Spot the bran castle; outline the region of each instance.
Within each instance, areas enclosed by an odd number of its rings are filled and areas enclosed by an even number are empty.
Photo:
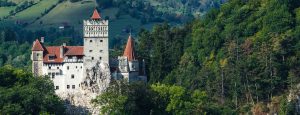
[[[35,76],[39,76],[48,75],[53,82],[56,93],[70,93],[78,91],[77,89],[80,89],[81,85],[87,77],[92,76],[88,73],[93,69],[95,69],[95,65],[101,63],[105,65],[105,67],[109,68],[111,78],[118,79],[126,79],[130,82],[135,81],[142,81],[146,82],[147,78],[145,74],[145,65],[144,61],[138,60],[135,56],[134,47],[134,43],[133,39],[130,34],[124,52],[123,56],[120,56],[116,59],[111,59],[109,56],[109,41],[108,28],[109,24],[108,20],[103,20],[97,10],[95,9],[91,18],[91,19],[83,21],[83,37],[84,46],[68,46],[64,44],[60,46],[45,46],[43,36],[40,41],[38,39],[33,42],[32,53],[31,57],[32,63],[32,71]]]

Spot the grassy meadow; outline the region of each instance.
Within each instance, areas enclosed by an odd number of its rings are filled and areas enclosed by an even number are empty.
[[[10,11],[15,9],[15,7],[13,6],[11,7],[0,7],[0,18],[3,18],[4,16],[8,16]]]
[[[50,11],[42,17],[42,13],[43,13],[53,5],[55,5],[59,0],[35,0],[36,4],[18,13],[14,16],[12,16],[5,20],[0,22],[0,24],[4,25],[8,25],[17,21],[29,24],[25,28],[29,30],[38,30],[43,29],[45,30],[51,27],[58,28],[58,27],[66,24],[72,26],[81,33],[82,31],[82,23],[84,19],[89,19],[92,14],[96,4],[94,0],[85,0],[81,2],[77,2],[73,3],[67,1],[60,3]],[[130,15],[124,14],[117,16],[119,9],[117,8],[108,8],[100,10],[101,18],[109,18],[110,31],[109,32],[111,38],[117,37],[122,39],[122,41],[127,39],[128,33],[127,33],[130,28],[133,34],[137,33],[142,27],[147,28],[151,28],[153,24],[152,23],[144,25],[141,24],[140,20],[132,17]],[[10,11],[16,7],[0,7],[0,18],[4,16],[8,16]],[[10,0],[16,3],[21,3],[25,0]]]
[[[30,7],[16,14],[13,18],[13,20],[19,20],[23,21],[30,22],[34,21],[36,18],[41,16],[42,14],[43,13],[53,5],[54,5],[59,1],[57,0],[43,0],[37,3],[37,4]]]

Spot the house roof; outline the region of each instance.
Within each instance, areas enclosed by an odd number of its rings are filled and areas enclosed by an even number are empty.
[[[83,56],[84,55],[83,52],[83,46],[66,46],[65,49],[66,51],[65,56],[72,56],[70,55],[77,56]]]
[[[63,58],[60,57],[60,47],[62,46],[49,46],[51,47],[46,47],[47,51],[46,53],[45,51],[45,57],[44,55],[43,62],[46,63],[61,63],[63,62]],[[49,56],[54,56],[54,60],[49,60]]]
[[[92,16],[91,19],[97,20],[101,19],[101,17],[96,8],[95,8]]]
[[[44,47],[43,46],[38,39],[36,39],[33,45],[32,50],[33,51],[44,51]]]
[[[64,57],[67,56],[81,56],[85,55],[83,53],[83,46],[48,46],[50,47],[46,47],[47,51],[45,53],[45,57],[44,55],[43,62],[46,63],[62,63],[64,61]],[[61,56],[60,52],[60,48],[62,47],[63,49],[63,56]],[[54,60],[49,60],[49,56],[54,56]]]
[[[124,51],[123,57],[124,56],[126,56],[127,57],[129,61],[135,60],[134,46],[134,42],[131,36],[132,35],[130,35],[127,42],[126,47]]]

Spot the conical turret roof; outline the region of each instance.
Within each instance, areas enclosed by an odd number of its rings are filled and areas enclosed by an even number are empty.
[[[33,45],[32,50],[33,51],[44,51],[44,48],[38,39],[36,39]]]
[[[126,47],[124,51],[123,57],[124,56],[126,56],[127,57],[129,61],[135,60],[134,44],[134,42],[131,36],[132,35],[130,35],[127,42]]]
[[[101,18],[101,17],[96,8],[95,8],[92,16],[91,19],[96,20],[102,19]]]

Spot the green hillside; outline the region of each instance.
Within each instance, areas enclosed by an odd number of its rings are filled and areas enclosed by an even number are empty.
[[[204,113],[216,115],[223,114],[227,115],[244,114],[264,115],[267,114],[292,115],[299,114],[298,107],[299,93],[300,71],[300,63],[299,59],[300,55],[300,2],[296,0],[232,0],[227,3],[223,4],[220,9],[215,9],[206,14],[203,19],[199,19],[181,28],[172,28],[167,25],[155,26],[151,32],[146,31],[139,34],[139,55],[148,62],[148,75],[150,79],[150,83],[160,83],[153,87],[163,98],[158,105],[164,105],[166,100],[169,102],[163,109],[168,111],[172,114],[196,114],[200,111]],[[202,95],[207,96],[205,100],[190,98],[184,93],[186,89],[190,93],[196,91],[202,91],[206,93]],[[196,100],[203,105],[197,104],[191,107]],[[182,88],[173,88],[180,85]]]
[[[12,20],[19,20],[24,21],[29,23],[33,21],[42,15],[42,13],[43,13],[47,10],[52,6],[56,4],[57,4],[58,0],[43,0],[37,3],[37,4],[32,6],[32,7],[27,8],[27,9],[22,11],[18,13],[14,16],[13,15]]]
[[[8,16],[10,11],[16,8],[13,6],[11,7],[0,7],[0,18],[5,17],[3,16]]]
[[[49,12],[49,13],[42,17],[34,23],[30,25],[27,27],[25,28],[33,29],[37,29],[53,27],[58,28],[58,27],[63,25],[63,23],[68,23],[66,24],[72,25],[78,28],[80,26],[81,28],[82,24],[82,20],[85,19],[89,18],[95,6],[95,3],[91,1],[89,2],[82,3],[80,2],[74,3],[68,2],[64,2],[59,4]]]
[[[72,3],[69,0],[65,1],[59,2],[59,0],[9,0],[17,4],[17,6],[9,7],[0,7],[0,19],[3,19],[0,22],[3,25],[9,25],[16,22],[27,29],[31,30],[35,30],[46,29],[51,27],[58,28],[58,27],[66,24],[75,27],[75,29],[81,32],[82,26],[82,20],[89,18],[91,14],[93,9],[99,5],[101,9],[105,6],[110,6],[107,4],[101,4],[101,0],[96,3],[97,0],[79,0],[78,2]],[[190,11],[193,15],[198,14],[203,10],[205,11],[214,5],[212,3],[220,4],[212,0],[201,0],[200,2],[192,0],[188,0],[185,2],[179,2],[175,0],[162,1],[158,0],[151,0],[144,3],[137,1],[127,2],[123,0],[118,1],[114,1],[116,5],[105,8],[101,10],[101,14],[104,19],[106,17],[110,19],[111,29],[111,35],[116,35],[112,37],[124,34],[124,30],[131,28],[132,32],[135,33],[142,27],[151,28],[153,24],[153,22],[157,23],[157,21],[162,22],[163,20],[159,19],[160,17],[166,19],[165,15],[161,15],[163,12],[168,17],[172,16],[170,15],[178,14],[177,19],[180,20],[184,20],[187,18],[180,19],[178,17]],[[146,12],[138,9],[146,5],[140,5],[143,4],[149,3],[153,8],[154,14]],[[32,1],[33,5],[28,5],[28,8],[19,8],[27,2],[31,2]],[[198,9],[192,8],[195,10],[185,10],[186,6],[200,7]],[[12,10],[15,14],[11,15]],[[135,15],[135,12],[139,14]],[[174,20],[170,18],[170,21]],[[195,2],[196,4],[191,4]]]
[[[72,3],[68,1],[63,2],[58,4],[58,0],[43,0],[36,2],[36,4],[3,20],[2,21],[3,25],[7,25],[18,22],[22,26],[26,29],[35,31],[40,29],[46,30],[50,28],[60,28],[58,27],[66,25],[74,27],[75,31],[82,32],[82,22],[84,19],[88,19],[91,15],[95,7],[97,7],[97,3],[92,0],[86,0],[78,2]],[[102,18],[109,18],[110,22],[110,35],[114,38],[119,39],[124,38],[120,41],[125,41],[126,37],[129,33],[123,31],[131,28],[133,33],[137,32],[143,27],[150,28],[154,24],[150,23],[142,25],[140,20],[132,17],[124,13],[120,15],[119,12],[119,8],[112,7],[100,10]],[[0,9],[5,9],[0,11],[0,17],[8,16],[10,11],[16,7],[0,7]],[[48,11],[50,12],[45,13],[46,10],[52,7],[54,8]],[[24,2],[14,1],[17,3],[21,4]]]

